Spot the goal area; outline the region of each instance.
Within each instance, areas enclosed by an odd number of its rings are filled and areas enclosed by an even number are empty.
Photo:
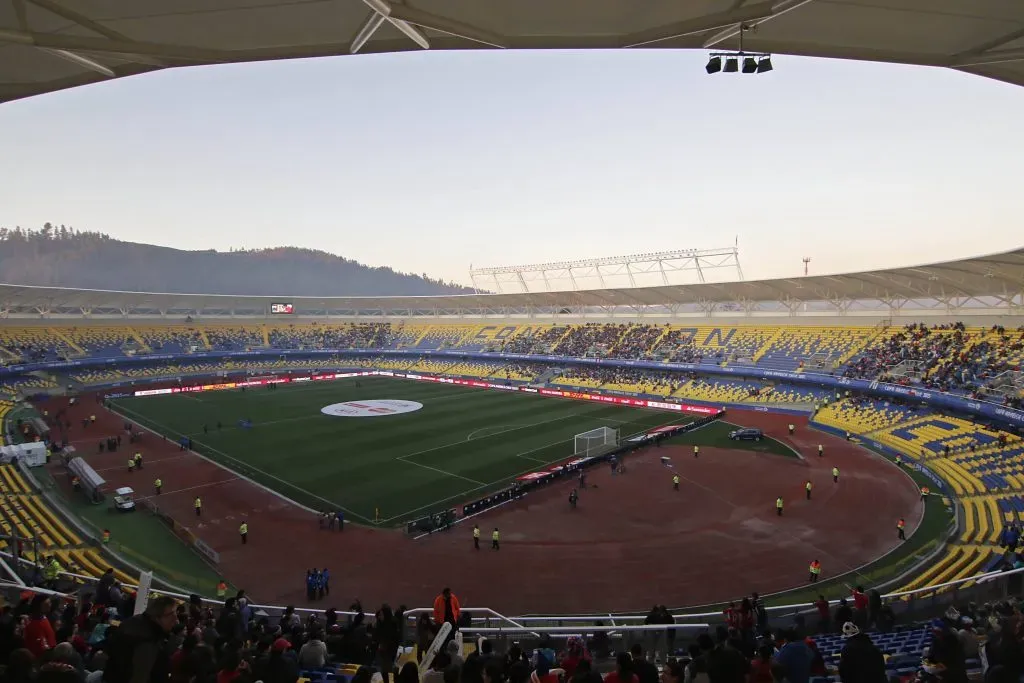
[[[601,427],[575,435],[574,440],[574,455],[579,456],[598,456],[614,450],[619,444],[619,432],[618,428]]]

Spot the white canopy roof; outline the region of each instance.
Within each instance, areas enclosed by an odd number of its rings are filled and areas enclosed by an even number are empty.
[[[1019,0],[549,0],[295,0],[0,0],[0,102],[118,77],[183,66],[379,52],[480,49],[612,49],[616,48],[737,49],[740,25],[758,29],[745,32],[744,47],[749,51],[947,67],[1020,85],[1024,83],[1024,3]]]
[[[844,314],[859,305],[877,312],[902,308],[911,302],[917,311],[932,308],[948,313],[971,309],[1022,315],[1024,304],[1024,247],[1013,251],[934,264],[842,274],[765,280],[579,291],[433,296],[364,297],[319,297],[212,295],[85,290],[0,284],[0,317],[79,316],[270,316],[271,303],[292,303],[297,316],[484,316],[619,312],[678,314],[697,312],[761,310],[781,315],[798,311],[820,315]],[[290,316],[280,315],[273,317],[285,323]]]

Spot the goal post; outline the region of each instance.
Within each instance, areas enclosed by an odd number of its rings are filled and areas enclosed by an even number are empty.
[[[575,435],[574,440],[574,456],[598,456],[613,450],[619,445],[619,432],[618,428],[601,427]]]

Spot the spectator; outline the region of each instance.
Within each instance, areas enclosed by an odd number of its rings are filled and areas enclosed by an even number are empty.
[[[105,683],[131,683],[164,682],[170,674],[169,655],[164,649],[168,635],[175,622],[176,616],[174,600],[163,595],[150,600],[145,611],[122,622],[114,634],[109,637],[109,659],[102,678]]]
[[[310,633],[309,640],[301,646],[298,657],[298,664],[301,669],[319,669],[325,666],[327,659],[327,648],[325,643],[321,639],[321,634],[318,629]]]
[[[634,673],[632,656],[627,652],[620,652],[616,657],[616,666],[614,670],[606,675],[604,679],[605,683],[639,683],[638,676]]]
[[[876,647],[867,634],[861,632],[859,628],[851,622],[846,622],[841,629],[845,642],[841,654],[839,669],[839,673],[842,683],[885,683],[887,679],[884,657],[880,650]]]
[[[658,683],[659,679],[659,675],[658,668],[652,663],[644,659],[643,647],[638,643],[632,646],[630,652],[632,659],[632,670],[638,679],[639,683]]]
[[[775,662],[781,666],[787,683],[808,683],[813,659],[813,654],[804,642],[798,638],[796,633],[791,629],[783,632],[782,636],[784,644],[775,656]]]
[[[41,659],[46,652],[56,646],[56,639],[54,631],[49,619],[51,604],[49,597],[42,594],[33,596],[29,610],[29,619],[23,630],[22,637],[25,646],[35,658]]]

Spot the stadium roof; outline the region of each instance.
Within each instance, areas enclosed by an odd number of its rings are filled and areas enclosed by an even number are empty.
[[[121,292],[0,284],[0,317],[77,316],[113,317],[132,316],[269,316],[272,303],[292,304],[296,316],[548,316],[553,315],[690,316],[732,312],[790,315],[898,314],[902,310],[947,314],[984,313],[1024,316],[1024,248],[1003,253],[927,265],[844,274],[751,281],[611,289],[531,293],[377,297],[336,297],[252,296]]]
[[[946,67],[1020,85],[1024,84],[1024,3],[1019,0],[657,0],[408,0],[0,0],[0,102],[75,86],[172,67],[362,53],[470,49],[581,49],[636,48],[738,49],[740,25],[747,26],[743,46],[749,51]]]

